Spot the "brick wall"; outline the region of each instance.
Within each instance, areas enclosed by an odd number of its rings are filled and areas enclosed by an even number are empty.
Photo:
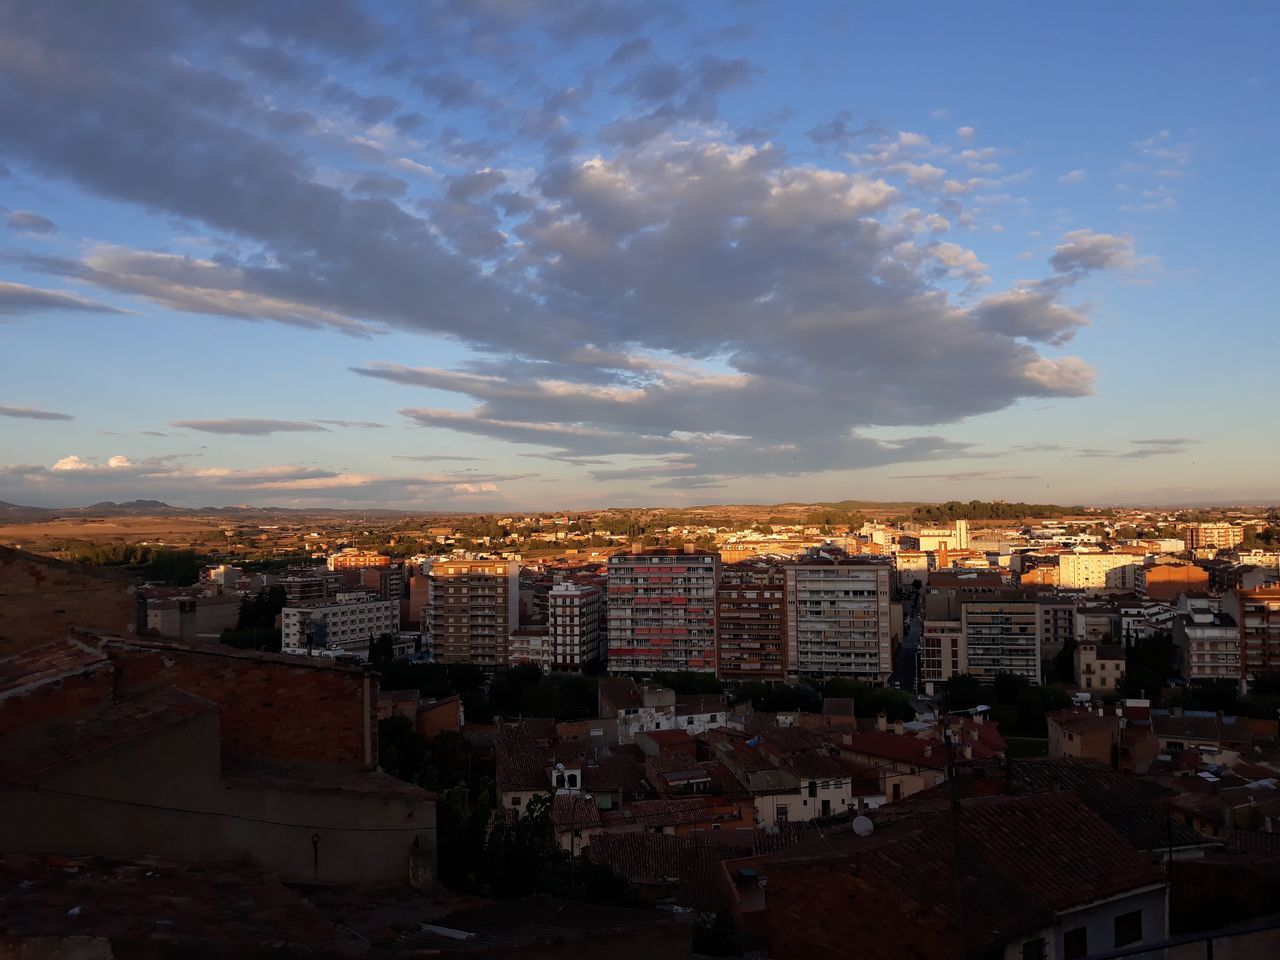
[[[171,686],[219,703],[223,754],[247,754],[286,760],[333,762],[356,768],[365,767],[365,672],[359,668],[283,655],[267,654],[203,644],[183,644],[143,638],[102,638],[103,648],[119,669],[118,687],[124,695],[147,688]],[[372,763],[377,762],[377,674],[368,675],[368,725]]]
[[[131,632],[137,617],[132,585],[126,577],[90,570],[19,550],[0,548],[0,655],[16,653],[64,637],[72,625],[120,633]]]

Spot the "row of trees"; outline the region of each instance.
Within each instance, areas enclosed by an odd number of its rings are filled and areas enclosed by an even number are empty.
[[[969,502],[951,501],[936,505],[923,505],[912,508],[911,517],[918,522],[948,522],[960,519],[972,520],[987,519],[1014,520],[1030,517],[1055,517],[1080,514],[1084,508],[1047,504],[1012,503],[999,501],[991,502],[975,500]]]
[[[209,557],[196,551],[157,547],[143,544],[97,544],[80,546],[70,549],[67,556],[73,562],[112,567],[125,567],[150,582],[159,582],[175,586],[187,586],[197,582],[201,570],[209,561]]]

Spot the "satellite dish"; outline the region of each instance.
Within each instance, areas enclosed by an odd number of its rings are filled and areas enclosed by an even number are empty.
[[[859,837],[866,837],[871,835],[874,830],[874,824],[872,820],[865,816],[858,816],[853,820],[852,825],[853,830]]]
[[[555,772],[562,773],[566,770],[565,765],[561,762],[557,762],[555,765]]]

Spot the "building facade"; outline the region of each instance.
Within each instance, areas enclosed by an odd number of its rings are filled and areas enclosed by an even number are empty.
[[[892,669],[889,566],[882,564],[812,560],[785,568],[787,660],[789,674],[810,677],[848,677],[874,684],[886,682]]]
[[[339,594],[331,601],[302,606],[285,607],[282,611],[282,653],[307,653],[309,648],[316,650],[345,650],[358,654],[366,653],[370,641],[384,634],[397,635],[399,631],[399,607],[398,602],[383,600],[364,592]]]
[[[1139,565],[1143,558],[1128,554],[1093,552],[1071,552],[1062,554],[1058,558],[1058,586],[1063,589],[1102,591],[1109,589],[1132,589],[1119,584],[1123,577],[1113,572],[1123,567]]]
[[[685,670],[711,672],[715,670],[716,600],[720,561],[717,553],[653,550],[636,553],[619,554],[609,557],[607,609],[608,657],[611,672],[651,672],[661,670]]]
[[[726,573],[720,584],[717,597],[717,676],[726,680],[781,681],[785,676],[787,665],[785,579],[781,571],[774,568],[759,576]]]
[[[1183,531],[1185,548],[1189,551],[1214,549],[1230,549],[1242,543],[1244,531],[1242,527],[1226,523],[1193,523],[1186,526]]]
[[[548,626],[553,670],[578,671],[601,660],[605,652],[604,629],[604,597],[602,589],[595,585],[564,582],[554,585],[548,595]]]
[[[327,568],[331,571],[352,570],[372,567],[391,566],[391,558],[380,554],[349,548],[327,557]]]
[[[497,558],[451,559],[435,561],[430,572],[429,601],[422,613],[422,630],[429,633],[435,661],[446,663],[471,663],[494,669],[507,665],[510,635],[519,625],[519,562],[513,559]]]
[[[1239,646],[1241,679],[1246,686],[1260,674],[1280,671],[1280,588],[1273,587],[1253,590],[1232,590],[1223,599],[1223,611],[1233,617],[1238,625],[1240,642]]]

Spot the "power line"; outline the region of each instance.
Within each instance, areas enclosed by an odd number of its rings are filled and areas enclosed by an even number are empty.
[[[398,827],[372,827],[312,824],[284,821],[225,812],[204,810],[89,794],[48,787],[35,787],[11,781],[2,781],[2,785],[37,794],[49,794],[138,808],[220,818],[246,822],[319,831],[323,830],[356,833],[383,833],[406,832],[421,833],[437,830],[436,826]]]

